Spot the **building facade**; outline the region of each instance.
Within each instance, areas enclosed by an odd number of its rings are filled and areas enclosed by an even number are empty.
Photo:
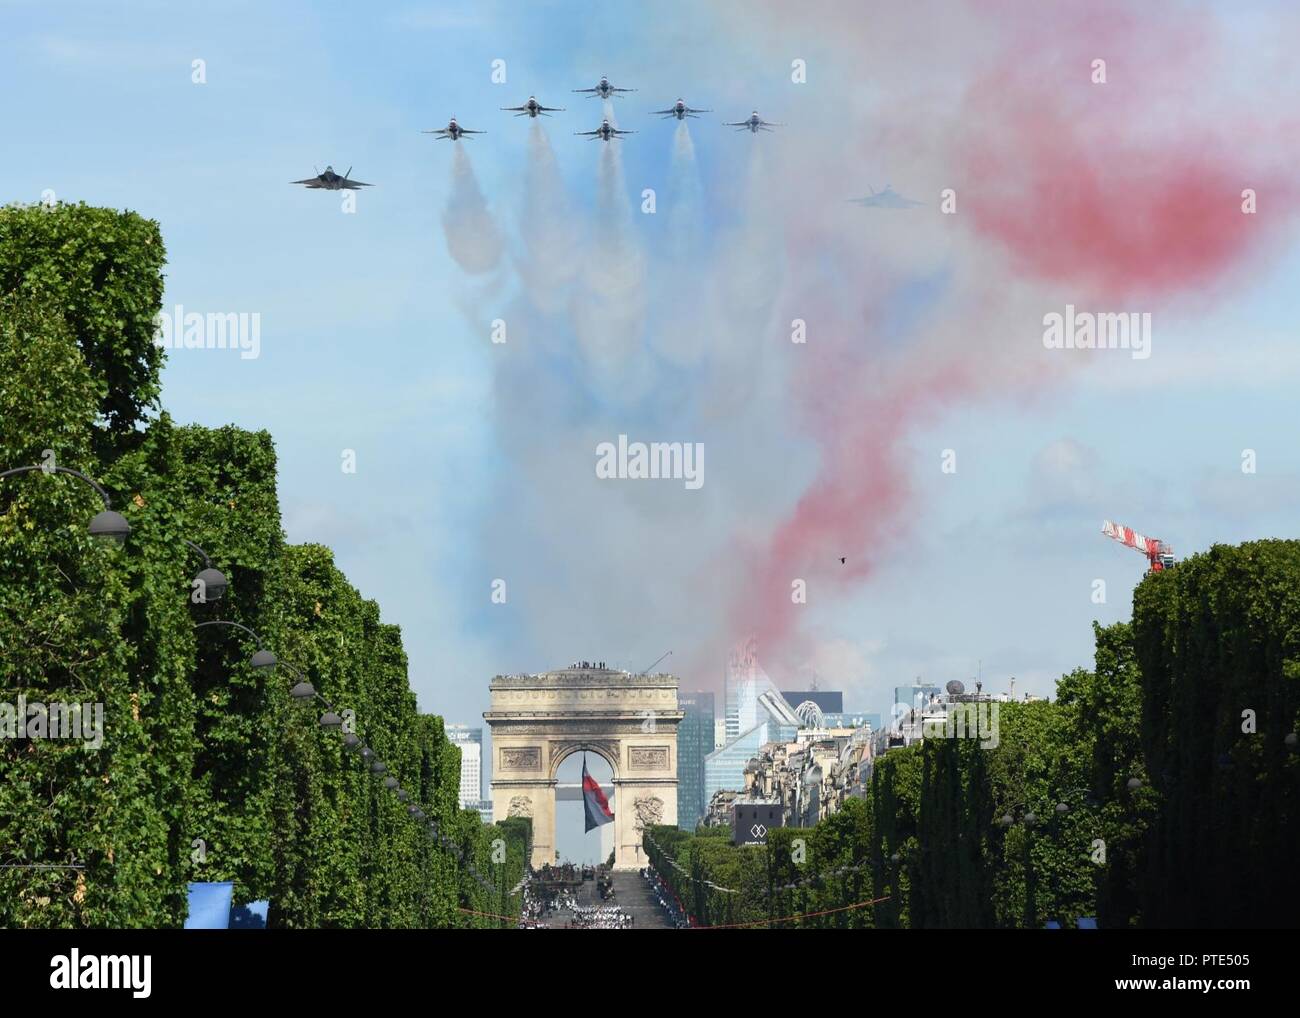
[[[483,732],[481,727],[471,727],[459,724],[446,725],[446,737],[460,750],[461,756],[459,799],[459,808],[479,810],[484,797],[482,787],[482,766]]]
[[[683,718],[677,729],[678,801],[678,827],[683,830],[694,830],[706,812],[708,803],[705,793],[704,760],[714,749],[715,727],[715,698],[712,692],[699,691],[686,694],[679,693],[678,706],[683,712]]]

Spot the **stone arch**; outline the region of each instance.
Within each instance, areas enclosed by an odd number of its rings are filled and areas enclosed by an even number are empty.
[[[619,756],[617,743],[589,740],[574,741],[570,740],[549,740],[548,744],[549,766],[548,779],[553,781],[557,779],[559,767],[564,760],[576,753],[589,752],[601,757],[611,768],[613,780],[617,781],[620,776]]]
[[[557,790],[559,766],[576,752],[591,752],[610,766],[613,786],[615,868],[629,870],[644,865],[643,828],[648,821],[677,822],[677,727],[684,715],[677,702],[677,678],[666,674],[634,674],[585,663],[545,674],[496,675],[489,684],[491,707],[483,716],[491,730],[494,757],[491,790],[494,815],[503,817],[531,807],[534,867],[555,859]],[[575,791],[566,784],[566,799]]]

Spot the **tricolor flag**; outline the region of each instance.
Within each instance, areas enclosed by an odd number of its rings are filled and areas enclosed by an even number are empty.
[[[589,831],[613,821],[614,815],[610,810],[608,801],[599,784],[588,772],[584,753],[582,776],[582,783],[585,812],[585,831]]]

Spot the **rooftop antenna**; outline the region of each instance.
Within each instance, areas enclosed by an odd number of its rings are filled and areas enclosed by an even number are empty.
[[[670,650],[664,654],[646,669],[638,674],[641,675],[648,675],[652,669],[667,657],[671,655],[672,651]]]

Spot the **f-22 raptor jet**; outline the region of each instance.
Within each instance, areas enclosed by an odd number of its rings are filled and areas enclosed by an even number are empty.
[[[617,88],[611,85],[607,77],[603,75],[595,88],[572,90],[576,93],[588,93],[590,98],[598,96],[604,99],[609,99],[618,95],[637,90],[628,88]]]
[[[325,171],[312,178],[291,182],[303,185],[310,189],[324,189],[328,190],[355,189],[374,185],[349,179],[351,168],[350,166],[346,174],[340,175],[334,172],[331,166],[327,166]]]
[[[665,119],[670,117],[674,117],[679,120],[683,120],[687,117],[694,117],[698,114],[713,111],[705,109],[697,109],[691,108],[685,104],[683,100],[679,98],[674,105],[667,109],[658,111],[651,111],[652,115],[660,115]]]
[[[480,130],[472,130],[461,127],[454,116],[450,120],[446,128],[421,132],[421,133],[438,135],[439,139],[459,140],[462,136],[486,133]]]
[[[535,118],[540,115],[548,115],[552,112],[564,111],[564,108],[548,108],[538,103],[534,96],[530,96],[525,104],[517,107],[500,108],[505,111],[515,112],[517,116],[527,115],[531,118]]]
[[[638,132],[621,130],[614,128],[606,118],[602,123],[600,127],[593,131],[583,132],[574,132],[575,135],[588,136],[606,141],[628,134]]]

